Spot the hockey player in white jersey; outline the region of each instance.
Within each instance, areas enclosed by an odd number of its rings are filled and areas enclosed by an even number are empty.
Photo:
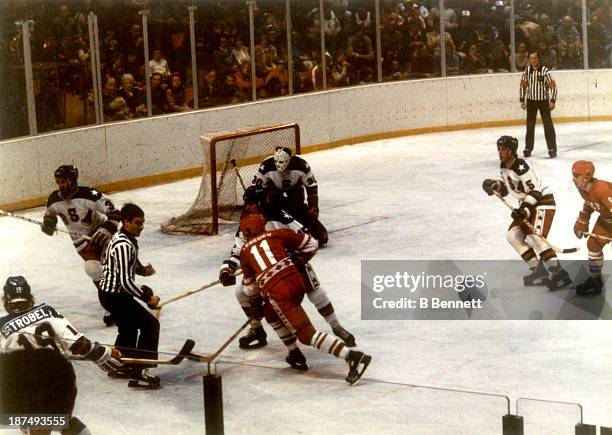
[[[511,216],[513,220],[507,232],[507,240],[529,266],[531,270],[530,274],[524,277],[524,286],[546,284],[550,290],[555,290],[570,284],[571,280],[566,271],[561,268],[555,252],[541,239],[547,237],[553,221],[556,205],[554,197],[550,187],[543,183],[532,163],[517,157],[518,140],[510,136],[501,136],[496,143],[500,161],[501,179],[484,179],[483,188],[488,195],[492,195],[496,192],[503,196],[511,195],[519,201],[519,206],[513,210]],[[536,228],[537,235],[523,223],[528,222]]]
[[[307,287],[306,295],[332,329],[335,335],[342,339],[350,347],[356,346],[355,337],[342,326],[338,320],[332,304],[323,288],[322,288],[310,263],[305,263],[300,269]],[[269,230],[286,228],[298,232],[304,232],[304,226],[284,211],[266,204],[264,199],[265,191],[255,186],[249,186],[244,194],[245,208],[242,214],[247,214],[255,212],[263,212],[267,220],[265,228]],[[251,318],[250,329],[245,336],[241,337],[239,341],[239,346],[244,349],[250,349],[265,346],[267,336],[262,326],[261,321],[250,316],[250,309],[249,298],[244,292],[241,284],[236,287],[236,296],[244,312]],[[219,278],[223,285],[227,286],[236,284],[235,272],[240,266],[240,252],[246,240],[239,229],[236,234],[235,241],[229,259],[225,260],[220,270]],[[295,342],[295,336],[289,337],[279,334],[285,344]]]
[[[320,248],[328,242],[328,232],[319,220],[318,191],[318,185],[311,168],[305,159],[298,155],[292,155],[290,148],[278,147],[273,155],[265,159],[260,166],[254,177],[253,184],[266,190],[266,202],[273,207],[284,210],[290,215],[303,224],[318,241]]]
[[[62,165],[54,172],[55,180],[59,188],[49,196],[41,230],[48,235],[54,235],[59,216],[70,233],[77,253],[83,258],[86,273],[93,280],[95,287],[99,286],[102,268],[100,260],[104,247],[110,238],[117,230],[120,219],[120,215],[109,198],[94,188],[78,185],[78,169],[73,165]],[[113,319],[106,314],[103,321],[108,325],[113,324]]]
[[[23,276],[14,276],[7,279],[3,289],[3,303],[8,315],[0,319],[0,415],[55,414],[69,414],[69,429],[61,433],[78,434],[90,434],[85,425],[72,414],[77,393],[74,370],[69,360],[85,360],[94,362],[104,371],[111,373],[121,368],[121,353],[114,348],[91,341],[81,333],[67,320],[50,306],[43,303],[36,306],[29,285]]]

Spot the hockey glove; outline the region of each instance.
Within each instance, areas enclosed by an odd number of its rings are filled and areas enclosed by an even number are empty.
[[[145,266],[142,266],[139,262],[136,267],[136,274],[142,276],[150,276],[156,273],[156,271],[152,265],[150,263]]]
[[[104,371],[111,374],[121,370],[123,366],[120,359],[122,354],[116,349],[110,346],[105,346],[106,348],[102,356],[94,362]]]
[[[588,224],[589,216],[585,213],[581,211],[579,216],[576,221],[574,225],[573,230],[577,238],[581,239],[584,235],[585,234],[583,233],[588,231]]]
[[[528,218],[530,214],[529,209],[526,207],[520,207],[513,209],[513,210],[511,214],[512,219],[517,220],[523,220]]]
[[[484,191],[490,196],[494,194],[495,191],[500,192],[500,180],[486,179],[483,182],[482,186]]]
[[[236,269],[236,265],[230,261],[226,261],[222,266],[219,273],[219,280],[223,286],[231,286],[236,284],[236,279],[235,275]]]
[[[56,230],[57,221],[57,217],[45,215],[43,219],[43,223],[41,226],[41,231],[50,236],[52,236]]]
[[[157,309],[160,301],[160,297],[156,295],[151,295],[146,304],[151,309]]]
[[[111,233],[106,228],[102,227],[98,227],[96,231],[93,234],[91,240],[94,244],[100,247],[104,246],[110,239],[111,237]]]

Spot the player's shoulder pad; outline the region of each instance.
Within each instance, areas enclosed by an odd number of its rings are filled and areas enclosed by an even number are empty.
[[[77,190],[73,198],[81,198],[93,201],[94,202],[98,201],[102,197],[102,193],[95,189],[95,188],[83,186],[77,186]]]
[[[47,202],[47,208],[51,207],[55,203],[63,201],[63,200],[60,195],[59,190],[56,190],[49,195]]]
[[[509,168],[518,175],[521,176],[528,172],[530,168],[530,166],[526,160],[520,158],[516,158],[514,164]]]
[[[274,159],[272,155],[271,157],[266,158],[261,164],[258,170],[260,173],[265,174],[274,171],[276,171],[276,167],[274,163]]]
[[[61,318],[65,318],[51,306],[44,303],[39,306],[40,307],[46,307],[48,311],[53,317],[63,319]]]
[[[308,173],[311,169],[309,165],[306,160],[299,155],[294,155],[291,160],[287,170],[296,170],[301,171],[305,173]]]

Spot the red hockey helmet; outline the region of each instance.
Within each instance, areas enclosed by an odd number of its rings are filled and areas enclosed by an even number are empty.
[[[578,189],[584,190],[592,179],[594,175],[595,169],[594,165],[591,161],[583,160],[579,160],[574,162],[572,166],[572,174],[574,183]]]
[[[265,225],[266,221],[263,215],[259,213],[253,213],[245,216],[240,219],[240,229],[243,234],[247,240],[252,238],[265,231]]]

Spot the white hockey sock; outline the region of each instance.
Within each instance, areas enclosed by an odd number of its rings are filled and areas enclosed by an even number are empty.
[[[345,345],[343,341],[336,338],[331,337],[327,334],[322,332],[316,331],[312,337],[310,345],[317,349],[322,350],[339,358],[345,359],[345,361],[348,356],[349,350]]]
[[[281,340],[290,351],[296,348],[296,336],[290,332],[288,328],[279,320],[270,324]]]
[[[307,296],[311,303],[316,307],[320,314],[329,325],[333,327],[338,326],[339,322],[335,313],[333,306],[326,293],[322,287],[318,287],[317,289],[307,292]]]

